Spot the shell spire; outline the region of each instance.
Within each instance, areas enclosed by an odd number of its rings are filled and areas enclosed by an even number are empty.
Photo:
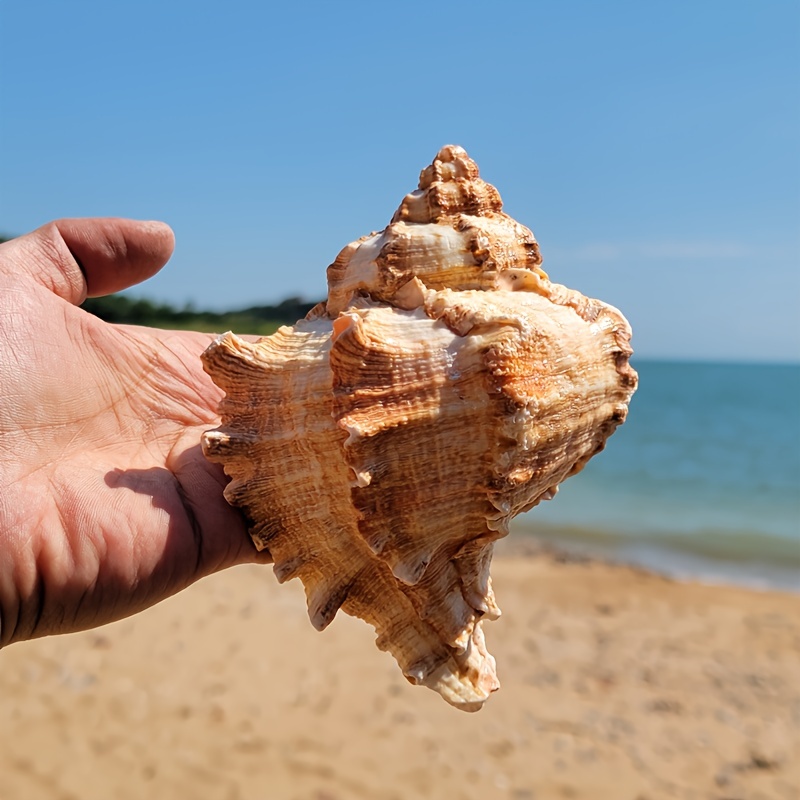
[[[407,194],[386,228],[347,245],[328,269],[328,299],[303,320],[252,345],[229,332],[209,347],[203,357],[206,370],[227,394],[220,407],[221,426],[202,437],[205,456],[223,465],[231,480],[224,495],[246,515],[256,547],[270,552],[279,581],[299,577],[305,586],[311,623],[322,630],[341,609],[374,625],[378,646],[391,652],[410,681],[431,687],[459,709],[476,710],[498,686],[494,658],[487,652],[481,623],[500,615],[489,575],[493,543],[508,532],[509,520],[555,494],[559,483],[581,469],[625,418],[637,378],[628,363],[630,328],[617,309],[549,281],[533,233],[502,212],[502,199],[462,148],[448,144],[420,175],[419,189]]]
[[[443,219],[452,218],[459,214],[486,216],[502,211],[502,200],[496,188],[480,179],[478,166],[460,146],[446,145],[439,152],[431,165],[420,172],[419,189],[407,195],[393,217],[392,222],[436,223]]]
[[[502,212],[502,200],[496,188],[480,179],[478,167],[460,146],[448,145],[441,149],[431,165],[421,172],[418,190],[406,195],[386,229],[362,238],[344,248],[328,270],[328,312],[332,317],[343,310],[358,292],[397,305],[407,304],[412,287],[394,297],[413,277],[430,289],[495,290],[501,276],[510,270],[527,270],[542,278],[548,277],[540,268],[542,259],[536,239],[530,230]]]

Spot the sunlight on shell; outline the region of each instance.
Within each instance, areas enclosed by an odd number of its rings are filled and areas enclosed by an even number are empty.
[[[420,175],[419,189],[406,196],[386,229],[346,246],[328,269],[328,299],[297,324],[251,344],[229,332],[216,340],[203,355],[205,369],[227,394],[220,407],[221,426],[202,437],[205,456],[222,465],[231,480],[224,495],[245,513],[255,546],[270,553],[279,582],[299,576],[305,587],[311,624],[322,631],[340,609],[375,626],[378,647],[390,651],[410,681],[430,687],[459,709],[476,710],[500,684],[483,638],[482,621],[500,616],[489,574],[494,541],[508,533],[509,520],[555,494],[559,483],[580,470],[624,419],[637,379],[630,364],[630,326],[615,308],[549,281],[533,233],[503,213],[498,190],[480,179],[477,166],[460,147],[446,146]]]

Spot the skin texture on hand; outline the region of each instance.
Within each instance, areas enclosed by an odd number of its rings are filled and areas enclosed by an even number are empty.
[[[172,253],[173,232],[162,223],[112,219],[60,220],[0,246],[0,644],[100,625],[133,614],[173,594],[202,577],[232,565],[262,560],[246,535],[243,518],[223,500],[224,474],[201,455],[200,434],[217,424],[216,408],[222,395],[203,371],[199,357],[212,335],[107,324],[77,307],[86,297],[111,293],[145,280],[160,269]]]

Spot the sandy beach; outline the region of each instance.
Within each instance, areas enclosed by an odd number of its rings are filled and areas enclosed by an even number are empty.
[[[144,614],[98,630],[15,645],[0,653],[0,797],[4,800],[124,798],[295,798],[309,800],[437,798],[507,798],[514,800],[565,798],[762,800],[800,797],[800,596],[678,582],[630,568],[517,550],[500,554],[492,571],[504,617],[486,626],[489,647],[497,657],[502,687],[476,715],[455,711],[430,691],[408,685],[389,656],[375,649],[371,628],[340,613],[330,628],[320,635],[308,623],[299,582],[278,586],[268,567],[242,567],[214,576]]]

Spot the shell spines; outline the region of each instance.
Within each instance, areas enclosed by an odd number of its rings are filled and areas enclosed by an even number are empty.
[[[228,332],[214,340],[202,358],[206,370],[226,395],[220,405],[221,425],[203,436],[204,455],[223,466],[230,479],[224,496],[244,513],[255,547],[270,554],[278,581],[300,578],[305,588],[309,618],[319,631],[331,623],[340,609],[374,626],[377,646],[392,653],[409,681],[430,687],[460,709],[474,712],[499,686],[494,661],[485,644],[482,622],[500,617],[489,571],[495,542],[508,533],[511,518],[554,496],[561,481],[581,470],[624,419],[638,378],[629,363],[631,328],[617,309],[548,280],[533,232],[503,213],[500,192],[480,178],[477,165],[460,146],[446,145],[420,174],[419,188],[406,195],[389,225],[344,247],[328,269],[328,297],[298,323],[252,344]]]

